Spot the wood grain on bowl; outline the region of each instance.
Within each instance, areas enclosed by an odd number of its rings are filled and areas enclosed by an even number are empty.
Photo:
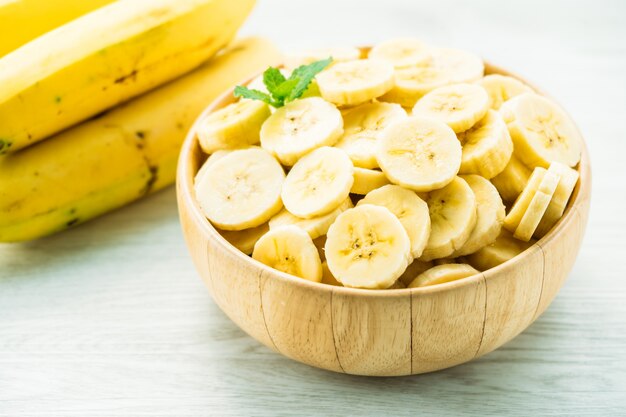
[[[352,374],[384,376],[417,374],[446,368],[466,362],[498,348],[524,330],[548,307],[569,274],[578,252],[587,222],[591,184],[589,158],[585,147],[579,167],[580,179],[563,217],[547,235],[517,257],[485,272],[453,282],[429,287],[378,291],[346,288],[311,282],[282,273],[252,259],[229,244],[206,220],[194,198],[193,178],[205,158],[199,147],[192,128],[183,146],[178,167],[177,194],[183,232],[194,262],[218,306],[243,330],[268,347],[295,360],[324,369]],[[202,116],[233,101],[232,91],[228,91],[208,108]],[[501,68],[486,63],[486,73],[498,73],[521,78]]]

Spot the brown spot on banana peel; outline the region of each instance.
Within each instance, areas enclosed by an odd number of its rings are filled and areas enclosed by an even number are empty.
[[[71,227],[77,224],[80,220],[80,219],[76,217],[76,218],[71,219],[70,221],[66,222],[66,227]]]
[[[149,177],[143,189],[141,190],[140,195],[143,196],[148,194],[152,191],[153,187],[156,182],[158,178],[158,174],[159,168],[160,167],[152,165],[148,165],[149,173]],[[147,159],[146,162],[148,162]]]

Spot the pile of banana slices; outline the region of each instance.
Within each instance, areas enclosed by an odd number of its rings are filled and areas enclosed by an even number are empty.
[[[564,211],[577,182],[582,140],[572,121],[560,107],[515,78],[494,74],[485,76],[482,59],[465,51],[434,47],[414,39],[394,39],[364,51],[354,48],[335,48],[315,51],[288,59],[284,71],[332,55],[333,63],[318,75],[303,97],[274,110],[264,102],[244,99],[212,113],[197,126],[197,137],[203,150],[210,155],[195,177],[195,194],[202,211],[223,237],[243,252],[273,268],[307,280],[356,288],[379,289],[429,286],[467,277],[505,262],[525,250],[554,226]]]

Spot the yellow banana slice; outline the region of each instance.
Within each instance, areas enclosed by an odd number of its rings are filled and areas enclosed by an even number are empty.
[[[365,204],[346,211],[339,215],[328,231],[325,248],[326,258],[330,270],[337,280],[347,287],[366,288],[388,288],[393,285],[406,268],[410,258],[410,240],[404,228],[398,219],[386,207]]]
[[[502,229],[501,233],[493,244],[484,247],[478,251],[467,256],[468,262],[477,269],[484,271],[497,266],[515,257],[534,244],[533,239],[529,242],[523,242],[513,237],[510,232]]]
[[[430,60],[418,66],[413,66],[396,70],[394,87],[379,100],[398,103],[404,107],[413,107],[418,99],[427,93],[437,88],[451,84],[476,82],[482,78],[484,71],[484,64],[480,58],[466,51],[446,48],[432,48]]]
[[[508,163],[503,170],[503,171],[491,179],[491,181],[498,190],[503,199],[508,202],[513,202],[520,194],[526,185],[531,175],[532,171],[527,167],[513,154],[512,154]]]
[[[576,165],[580,159],[582,139],[574,123],[560,107],[548,99],[533,93],[524,93],[509,100],[501,106],[500,112],[508,128],[514,143],[516,156],[529,167],[534,167],[538,166],[548,168],[551,162],[556,161],[572,167]]]
[[[369,169],[378,168],[378,164],[376,160],[376,151],[380,137],[385,128],[395,121],[403,119],[407,117],[406,111],[400,106],[396,104],[390,103],[373,102],[364,104],[350,109],[343,113],[344,127],[344,133],[335,146],[341,149],[347,153],[355,166]]]
[[[455,84],[438,88],[428,93],[418,100],[413,109],[413,115],[431,118],[442,121],[452,128],[456,133],[465,131],[469,129],[485,116],[489,107],[489,99],[486,90],[479,85],[466,83],[464,84]]]
[[[302,65],[307,65],[317,61],[326,59],[331,57],[332,61],[331,65],[339,62],[343,62],[357,60],[361,57],[361,52],[358,48],[350,47],[335,46],[331,47],[317,48],[287,55],[285,59],[285,67],[290,70],[292,70]]]
[[[543,237],[557,222],[562,216],[569,200],[572,194],[579,177],[578,171],[558,162],[553,162],[549,167],[548,172],[552,172],[560,176],[560,181],[550,203],[535,232],[535,236],[539,238]]]
[[[513,152],[513,144],[506,125],[499,114],[493,110],[489,110],[484,118],[471,128],[457,135],[462,145],[462,160],[460,170],[460,174],[477,174],[489,179],[493,178],[504,170],[510,159]]]
[[[365,195],[375,189],[379,188],[390,183],[388,179],[382,171],[374,169],[369,169],[354,167],[354,182],[350,191],[352,194]]]
[[[387,185],[370,192],[363,199],[358,202],[357,207],[364,204],[371,204],[386,207],[398,218],[408,234],[411,244],[411,255],[414,259],[420,257],[428,240],[430,233],[431,225],[428,206],[416,193],[396,185]]]
[[[523,241],[529,241],[532,237],[538,225],[546,211],[555,192],[561,177],[553,172],[547,171],[544,176],[540,184],[514,233],[514,237]]]
[[[295,226],[288,225],[271,230],[262,236],[255,245],[252,255],[254,259],[280,271],[311,281],[318,282],[322,281],[322,267],[318,252],[309,235],[301,229]]]
[[[353,165],[347,154],[339,149],[330,147],[322,147],[311,152],[300,159],[289,172],[283,184],[281,196],[286,209],[294,215],[306,219],[317,217],[331,212],[341,205],[348,197],[354,180]]]
[[[425,271],[436,265],[431,261],[426,262],[415,259],[411,264],[409,264],[403,274],[399,277],[398,281],[401,281],[407,288],[415,279],[415,278]]]
[[[269,152],[277,157],[282,164],[288,166],[294,165],[299,158],[317,148],[324,146],[331,146],[335,144],[343,132],[343,120],[339,111],[336,107],[319,97],[311,97],[290,102],[273,113],[263,124],[260,131],[261,146]]]
[[[547,171],[543,168],[537,167],[532,173],[525,187],[517,198],[507,214],[504,221],[503,226],[513,234],[517,228],[533,197],[537,191]]]
[[[389,62],[365,59],[339,63],[317,75],[317,83],[321,94],[323,98],[337,105],[356,105],[367,102],[384,94],[393,87],[394,79],[394,68]]]
[[[443,187],[454,179],[459,170],[461,162],[461,146],[452,129],[442,122],[414,116],[397,122],[387,128],[382,134],[377,152],[377,160],[382,170],[391,182],[419,192],[429,191]]]
[[[452,264],[443,264],[431,268],[419,275],[414,281],[409,284],[408,288],[415,288],[445,283],[472,276],[481,273],[471,266],[466,264],[458,264],[454,263]]]
[[[215,162],[222,157],[228,154],[232,150],[218,150],[209,156],[201,167],[196,174],[194,178],[194,183],[198,183],[201,179],[206,173],[210,165]]]
[[[398,38],[376,44],[370,51],[368,55],[370,59],[384,60],[390,62],[396,68],[408,67],[428,63],[431,59],[431,48],[421,41],[413,38]]]
[[[255,144],[259,142],[259,132],[262,124],[271,115],[269,107],[266,103],[255,100],[243,100],[231,104],[210,114],[203,120],[199,124],[196,132],[200,145],[204,152],[209,154],[221,149],[230,149]]]
[[[228,231],[218,230],[225,239],[239,250],[247,255],[251,255],[256,243],[263,235],[269,231],[268,223],[265,223],[260,226],[239,231]]]
[[[452,182],[443,188],[430,193],[427,202],[429,209],[431,221],[431,231],[428,242],[420,260],[425,261],[448,257],[465,244],[475,227],[477,222],[476,198],[468,183],[456,176]]]
[[[352,201],[347,197],[336,209],[324,215],[307,219],[301,218],[291,214],[288,210],[284,209],[269,220],[269,228],[272,229],[286,225],[294,225],[306,231],[314,240],[326,234],[330,226],[335,220],[339,214],[348,209],[353,207]]]
[[[524,93],[533,92],[531,88],[522,82],[515,78],[498,74],[492,74],[486,76],[478,82],[487,92],[489,96],[490,109],[498,110],[504,102],[514,97]]]
[[[284,172],[277,160],[261,148],[251,148],[231,152],[213,163],[207,168],[206,172],[195,185],[196,198],[205,216],[216,226],[224,230],[241,230],[259,226],[266,222],[282,208],[280,192],[285,176]]]
[[[496,188],[486,179],[477,175],[460,176],[471,188],[476,198],[477,208],[477,218],[476,225],[469,237],[462,247],[454,252],[453,257],[468,255],[494,242],[500,233],[505,216],[505,207]]]

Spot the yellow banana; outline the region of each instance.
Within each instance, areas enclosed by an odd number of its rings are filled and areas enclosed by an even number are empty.
[[[0,157],[0,241],[19,241],[37,238],[85,221],[135,200],[174,182],[179,148],[194,119],[222,91],[280,59],[278,51],[267,41],[253,38],[236,42],[223,53],[189,74],[175,81],[117,108],[102,116],[65,131],[41,143],[14,154]]]
[[[1,57],[37,37],[55,28],[95,9],[112,2],[112,0],[0,0],[0,21],[2,25],[3,35],[0,39],[0,57]]]
[[[253,6],[254,0],[135,0],[115,2],[79,18],[40,37],[0,59],[0,154],[12,152],[34,143],[187,72],[199,65],[228,43]]]

